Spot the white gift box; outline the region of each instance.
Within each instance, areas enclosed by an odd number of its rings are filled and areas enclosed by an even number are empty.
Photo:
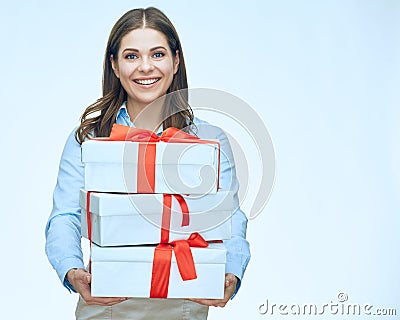
[[[91,256],[91,271],[92,275],[91,290],[92,296],[103,297],[149,297],[150,293],[154,252],[155,246],[144,246],[100,247],[93,244]],[[198,279],[183,281],[177,267],[174,252],[172,255],[171,267],[168,291],[168,298],[207,298],[220,299],[224,297],[224,292],[226,253],[226,249],[222,243],[212,243],[206,248],[200,248],[192,247],[191,249]]]
[[[147,244],[154,244],[160,242],[163,208],[163,194],[113,194],[92,192],[90,196],[90,216],[92,241],[101,246],[113,246]],[[182,210],[176,198],[172,196],[171,216],[169,228],[169,241],[184,240],[193,232],[199,232],[206,241],[231,239],[231,215],[234,210],[233,191],[219,191],[218,193],[199,196],[182,196],[185,200],[189,210],[189,225],[182,226]],[[87,200],[87,192],[81,189],[80,196],[82,235],[88,239],[87,214],[86,210]]]
[[[218,185],[219,147],[218,142],[200,143],[170,143],[162,142],[149,142],[156,145],[156,152],[154,168],[155,174],[154,193],[189,194],[197,194],[216,193]],[[82,145],[82,159],[85,169],[85,189],[103,192],[140,193],[151,193],[138,190],[138,170],[139,142],[121,141],[109,141],[87,140]]]

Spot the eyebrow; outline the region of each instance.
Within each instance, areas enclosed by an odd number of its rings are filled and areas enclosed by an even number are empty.
[[[150,51],[159,50],[157,49],[161,49],[168,50],[165,47],[161,46],[157,46],[152,48],[151,47]],[[139,50],[135,48],[125,48],[122,53],[125,53],[123,52],[128,51],[139,52]]]

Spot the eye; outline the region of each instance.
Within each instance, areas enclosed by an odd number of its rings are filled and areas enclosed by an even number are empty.
[[[154,58],[162,58],[165,54],[162,52],[155,52],[153,55]]]
[[[128,54],[124,57],[127,59],[132,60],[137,58],[138,57],[134,54]]]

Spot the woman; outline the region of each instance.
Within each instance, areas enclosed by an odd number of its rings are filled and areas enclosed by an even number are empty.
[[[238,290],[244,272],[250,257],[248,243],[245,239],[247,219],[239,208],[232,214],[232,239],[225,242],[227,254],[225,297],[219,300],[195,299],[136,299],[104,297],[92,297],[90,290],[91,275],[84,267],[81,246],[79,191],[84,186],[84,172],[80,157],[80,144],[91,136],[108,136],[114,123],[148,129],[159,133],[164,129],[171,127],[194,132],[201,138],[210,138],[219,139],[221,144],[221,169],[220,186],[224,189],[231,189],[236,191],[235,201],[237,206],[237,185],[232,154],[227,138],[221,130],[195,118],[187,102],[187,82],[186,72],[182,48],[176,30],[166,16],[156,8],[131,10],[121,17],[112,29],[108,42],[105,55],[103,81],[103,97],[86,109],[81,118],[81,124],[68,138],[61,158],[57,182],[53,197],[53,209],[46,227],[46,252],[50,261],[65,287],[80,294],[76,315],[77,319],[155,319],[161,316],[165,319],[207,319],[208,306],[224,306]],[[167,104],[164,97],[170,93]],[[152,103],[160,99],[163,103]]]

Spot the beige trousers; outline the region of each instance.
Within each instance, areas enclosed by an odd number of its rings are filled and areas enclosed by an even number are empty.
[[[88,305],[80,296],[79,298],[75,314],[77,320],[94,320],[103,319],[124,320],[128,319],[133,320],[203,320],[207,319],[208,313],[208,307],[188,300],[180,299],[159,299],[137,298],[133,298],[109,307]]]

